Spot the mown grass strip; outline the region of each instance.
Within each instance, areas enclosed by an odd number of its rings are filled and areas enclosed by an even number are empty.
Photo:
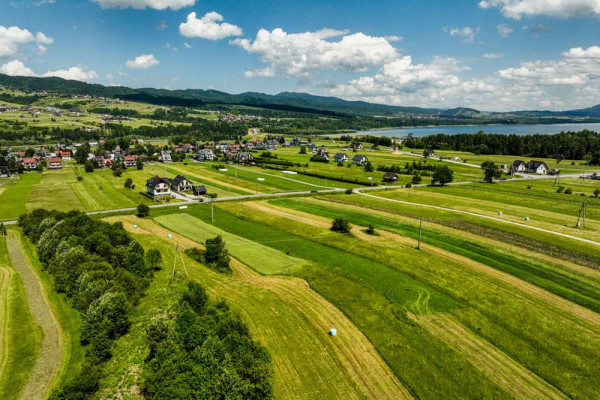
[[[3,349],[2,354],[2,366],[0,370],[0,399],[18,399],[21,392],[35,364],[36,358],[39,352],[42,339],[42,334],[39,328],[35,323],[29,309],[24,287],[20,277],[14,270],[10,264],[5,238],[0,236],[0,268],[3,272],[3,276],[7,279],[7,291],[2,293],[4,297],[2,303],[3,309],[1,321],[3,325],[2,342]]]

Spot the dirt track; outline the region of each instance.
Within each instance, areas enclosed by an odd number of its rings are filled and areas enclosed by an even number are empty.
[[[9,230],[7,238],[8,253],[13,267],[22,279],[31,312],[35,322],[41,329],[43,333],[43,337],[39,354],[32,372],[27,381],[21,394],[21,399],[26,400],[46,399],[58,373],[64,353],[63,348],[61,329],[51,309],[47,295],[33,267],[23,252],[19,232]]]
[[[6,266],[0,265],[0,375],[1,375],[7,361],[7,339],[8,315],[8,307],[10,284],[12,277],[12,271],[8,268]]]

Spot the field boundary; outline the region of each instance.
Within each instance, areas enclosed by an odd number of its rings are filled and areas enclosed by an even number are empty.
[[[41,346],[35,365],[22,391],[21,398],[26,400],[45,399],[58,375],[64,354],[62,330],[53,312],[45,289],[42,284],[40,279],[24,253],[22,246],[20,233],[14,230],[9,230],[6,242],[9,256],[14,269],[21,276],[27,297],[31,313],[36,324],[41,328],[43,335]]]

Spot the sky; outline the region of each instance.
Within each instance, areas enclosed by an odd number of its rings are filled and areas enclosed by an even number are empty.
[[[251,91],[274,94],[285,91],[294,91],[395,105],[444,108],[465,107],[494,111],[542,109],[561,110],[589,107],[600,103],[600,0],[373,0],[369,1],[347,0],[219,0],[0,0],[0,73],[29,76],[56,76],[107,85],[177,89],[212,89],[235,93]]]

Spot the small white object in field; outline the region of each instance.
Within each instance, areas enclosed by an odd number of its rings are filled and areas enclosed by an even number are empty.
[[[332,336],[336,336],[337,334],[337,330],[335,328],[331,328],[329,331],[329,335]]]
[[[137,229],[138,226],[137,225],[133,225],[133,228],[136,229]]]
[[[501,212],[500,210],[498,213],[499,216],[502,216],[503,214],[502,210]]]
[[[265,178],[257,178],[257,180],[262,182],[263,180],[264,182]]]
[[[167,236],[169,239],[172,238],[172,234],[169,233]]]
[[[187,209],[187,206],[179,206],[179,209]]]
[[[531,219],[528,217],[529,216],[525,217],[525,221],[529,221]]]
[[[228,171],[228,169],[224,168],[220,168],[219,171],[224,172]]]

